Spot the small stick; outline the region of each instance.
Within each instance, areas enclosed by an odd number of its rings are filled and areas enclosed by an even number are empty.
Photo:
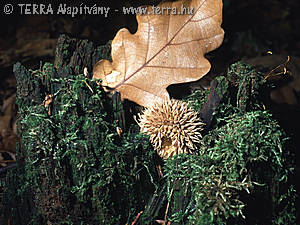
[[[169,200],[166,208],[164,220],[167,221],[167,216],[170,204],[170,202]],[[174,189],[173,187],[170,194],[170,200],[171,200]]]
[[[85,81],[84,82],[91,92],[94,93],[93,89],[91,88],[89,84]]]
[[[135,225],[138,221],[138,220],[143,212],[144,211],[140,211],[133,222],[132,223],[131,225]]]

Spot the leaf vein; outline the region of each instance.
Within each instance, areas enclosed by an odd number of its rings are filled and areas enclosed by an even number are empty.
[[[127,81],[141,70],[145,67],[161,52],[169,45],[170,45],[171,41],[175,39],[175,38],[181,31],[192,19],[198,12],[207,0],[204,0],[200,5],[196,11],[196,13],[191,16],[180,28],[166,44],[155,54],[139,68],[134,72],[117,85],[114,87],[117,88],[122,85],[124,85],[126,81]]]

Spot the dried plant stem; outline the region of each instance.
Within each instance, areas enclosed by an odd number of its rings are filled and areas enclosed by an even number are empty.
[[[171,200],[173,194],[174,188],[172,188],[170,194],[170,198],[167,204],[166,210],[165,213],[164,221],[166,222],[167,220],[167,216],[170,204],[170,200]]]

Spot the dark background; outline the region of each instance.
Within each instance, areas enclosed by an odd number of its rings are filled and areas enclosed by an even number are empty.
[[[32,48],[36,49],[36,53],[29,56],[17,54],[22,50],[26,49],[26,44],[42,39],[47,39],[56,40],[60,33],[65,33],[77,38],[86,38],[93,41],[98,44],[103,44],[112,39],[118,30],[123,27],[127,27],[131,32],[135,32],[137,26],[134,15],[129,16],[121,13],[121,8],[132,6],[134,7],[147,4],[154,5],[161,1],[156,0],[114,1],[110,3],[102,1],[90,1],[84,4],[91,6],[95,4],[99,6],[111,7],[110,13],[106,19],[103,15],[78,15],[72,18],[70,15],[21,15],[19,6],[15,3],[11,3],[14,7],[14,12],[9,15],[5,15],[3,11],[4,5],[10,2],[0,3],[0,52],[0,70],[9,69],[18,59],[28,65],[35,65],[34,61],[53,59],[53,50],[51,55],[49,50],[43,55],[42,45],[39,53],[39,46],[28,46],[28,51],[32,52]],[[299,56],[300,40],[300,3],[296,0],[285,1],[273,0],[266,0],[262,1],[256,0],[247,1],[231,0],[223,0],[223,27],[226,33],[223,45],[218,49],[218,55],[222,54],[223,62],[230,62],[238,60],[244,57],[254,57],[265,54],[270,50],[275,54],[287,54],[295,56]],[[67,1],[67,6],[79,6],[82,2]],[[51,6],[55,10],[58,5],[58,1],[52,1]],[[11,61],[4,59],[5,55],[10,55]],[[114,9],[119,9],[119,12],[115,12]],[[53,43],[49,48],[53,47]],[[14,57],[11,55],[19,55]]]

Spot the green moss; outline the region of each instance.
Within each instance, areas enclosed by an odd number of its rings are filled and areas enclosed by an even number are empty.
[[[170,201],[175,201],[170,205],[176,205],[176,198],[175,193],[180,196],[188,196],[189,204],[180,212],[170,215],[170,220],[174,222],[189,220],[188,224],[225,224],[231,218],[241,218],[245,216],[250,224],[254,224],[255,220],[263,215],[263,221],[282,221],[282,224],[293,224],[295,220],[295,209],[293,203],[295,199],[294,188],[288,185],[288,179],[293,168],[291,163],[286,161],[282,150],[285,140],[285,136],[276,121],[274,121],[269,113],[261,111],[255,111],[243,114],[235,114],[226,119],[227,124],[210,132],[202,139],[204,144],[197,155],[180,155],[166,161],[165,170],[168,183],[168,192]],[[264,202],[254,208],[256,201]],[[176,186],[179,181],[181,188],[176,191]],[[281,206],[284,198],[286,206]],[[288,195],[291,203],[286,202]],[[186,195],[188,189],[191,193]]]
[[[244,63],[239,62],[231,66],[226,77],[217,77],[216,94],[221,97],[220,103],[213,113],[215,122],[211,126],[210,130],[203,138],[201,148],[197,150],[197,155],[180,155],[167,160],[164,170],[166,174],[169,206],[173,206],[174,210],[169,210],[168,218],[175,224],[267,224],[271,222],[275,224],[295,224],[295,190],[290,180],[295,165],[289,156],[290,152],[285,147],[287,137],[276,121],[269,112],[263,110],[262,96],[268,87],[261,75]],[[196,111],[200,112],[203,104],[198,96],[208,96],[202,92],[190,96],[191,104]],[[184,200],[184,206],[180,206]]]
[[[32,222],[38,224],[42,221],[50,221],[54,224],[122,224],[129,223],[144,206],[151,194],[156,188],[157,177],[153,160],[154,152],[146,137],[128,132],[121,137],[117,134],[116,127],[113,123],[114,119],[109,111],[113,107],[111,101],[107,98],[102,89],[94,80],[90,80],[81,75],[58,79],[53,77],[55,73],[55,69],[52,65],[46,64],[42,71],[36,72],[34,77],[28,73],[40,86],[44,93],[43,98],[48,94],[53,94],[53,102],[48,106],[44,106],[43,102],[22,104],[25,100],[19,98],[19,123],[22,128],[21,150],[25,164],[20,176],[24,179],[23,183],[18,183],[12,192],[17,192],[19,198],[25,201],[30,200],[32,209]],[[24,207],[21,203],[15,202],[12,208],[8,208],[16,198],[8,198],[12,194],[10,191],[4,200],[5,209],[12,216],[16,216],[13,212]],[[13,224],[22,224],[19,219]],[[22,218],[21,214],[14,218]],[[25,194],[29,192],[30,196]]]
[[[53,224],[130,224],[140,211],[144,211],[138,223],[144,225],[165,217],[173,224],[271,224],[295,224],[295,191],[290,182],[290,175],[294,168],[293,161],[288,158],[289,152],[285,149],[286,135],[269,112],[263,111],[261,93],[267,86],[261,75],[243,63],[232,64],[226,77],[218,77],[215,91],[221,99],[218,105],[213,110],[213,123],[203,135],[202,143],[194,155],[179,155],[167,160],[163,166],[164,177],[160,180],[156,167],[156,154],[150,144],[147,136],[138,134],[136,124],[132,124],[121,134],[117,134],[117,126],[125,127],[123,103],[116,99],[110,100],[95,80],[88,79],[82,75],[72,75],[72,69],[68,66],[56,67],[48,63],[39,71],[28,71],[18,63],[13,70],[17,73],[18,90],[19,126],[22,134],[17,156],[18,160],[17,167],[9,172],[3,185],[6,189],[1,213],[11,220],[11,224],[46,224],[48,221]],[[209,101],[208,96],[212,90],[197,92],[185,99],[199,113],[204,104]],[[45,96],[53,94],[52,103],[45,105]]]
[[[242,62],[238,62],[232,65],[231,65],[227,73],[228,79],[233,87],[235,87],[236,91],[236,101],[235,105],[239,108],[244,111],[254,110],[255,109],[262,110],[261,98],[260,94],[262,94],[261,89],[263,88],[267,89],[267,85],[262,74],[256,71],[250,66]]]
[[[201,109],[204,104],[207,100],[210,90],[208,89],[204,90],[198,90],[193,93],[186,98],[185,101],[188,101],[189,105],[190,106],[196,111],[200,112]]]

